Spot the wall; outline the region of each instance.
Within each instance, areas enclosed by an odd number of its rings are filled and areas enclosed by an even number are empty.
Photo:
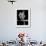
[[[0,0],[0,40],[12,40],[10,39],[15,40],[18,34],[18,32],[22,32],[20,31],[24,32],[23,31],[26,33],[30,34],[31,38],[34,40],[40,41],[41,40],[46,40],[46,36],[45,38],[46,32],[46,20],[45,22],[46,18],[46,12],[45,14],[46,10],[45,6],[46,8],[45,4],[46,6],[45,1],[46,0],[17,0],[16,4],[15,2],[13,6],[11,3],[7,2],[7,0]],[[29,28],[16,28],[16,9],[18,9],[19,8],[31,8],[31,20],[32,24],[31,22],[31,27]]]

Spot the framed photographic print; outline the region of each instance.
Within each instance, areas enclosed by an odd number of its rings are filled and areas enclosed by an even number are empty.
[[[23,27],[23,28],[26,27],[30,27],[31,25],[30,26],[31,22],[30,24],[31,19],[30,21],[31,15],[31,11],[30,10],[32,9],[24,8],[25,9],[20,8],[22,9],[17,9],[16,12],[16,27],[20,27],[18,28]]]

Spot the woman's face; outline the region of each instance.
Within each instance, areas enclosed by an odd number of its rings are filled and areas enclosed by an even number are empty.
[[[19,14],[19,18],[22,20],[24,20],[25,16],[24,12],[20,12]]]

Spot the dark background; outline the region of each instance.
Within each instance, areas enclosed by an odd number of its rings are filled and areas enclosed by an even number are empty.
[[[28,10],[17,10],[17,25],[24,25],[25,22],[25,25],[28,25],[28,15]],[[25,19],[23,20],[27,20],[27,21],[21,21],[21,19],[19,17],[19,13],[22,12],[24,11],[25,17]]]
[[[18,16],[20,12],[23,12],[24,11],[25,16],[25,20],[28,20],[28,10],[17,10],[17,20],[20,20],[19,16]]]

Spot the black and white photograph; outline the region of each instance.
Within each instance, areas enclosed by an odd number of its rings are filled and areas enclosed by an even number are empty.
[[[17,25],[28,25],[28,10],[17,10]]]
[[[17,26],[19,26],[24,27],[29,26],[30,19],[29,21],[29,19],[30,15],[29,17],[30,12],[29,14],[29,9],[21,9],[17,10]]]

